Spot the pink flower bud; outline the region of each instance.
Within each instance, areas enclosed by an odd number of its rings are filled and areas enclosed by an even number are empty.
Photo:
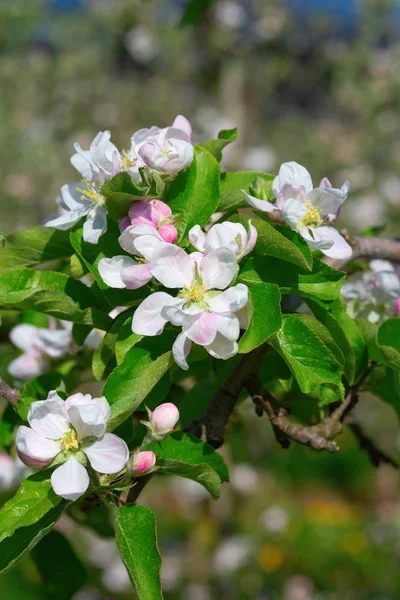
[[[142,475],[146,473],[153,468],[156,462],[156,455],[151,451],[144,451],[133,454],[132,461],[132,470],[133,474],[138,475]]]
[[[178,233],[177,230],[172,224],[168,223],[164,223],[159,227],[159,232],[165,242],[173,244],[176,241]]]
[[[165,203],[161,200],[153,199],[154,200],[150,200],[150,204],[157,210],[159,215],[159,219],[162,220],[169,218],[172,214],[171,208]]]
[[[394,306],[394,310],[395,316],[400,316],[400,296],[395,302]]]
[[[129,217],[125,216],[120,219],[119,226],[120,232],[123,233],[127,227],[131,226],[131,221]]]
[[[129,216],[132,225],[146,224],[157,228],[159,217],[157,208],[154,208],[152,204],[153,201],[138,201],[133,203],[129,210]]]
[[[172,431],[179,419],[179,412],[177,408],[174,404],[170,403],[164,403],[159,406],[152,412],[150,422],[151,428],[154,433],[162,434],[166,434]]]
[[[17,454],[19,458],[26,466],[31,467],[36,469],[40,469],[45,467],[50,463],[52,459],[44,460],[38,459],[27,455],[18,450],[18,447],[17,450]]]

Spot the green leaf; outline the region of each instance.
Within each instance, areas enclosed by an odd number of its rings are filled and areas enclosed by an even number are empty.
[[[261,283],[249,289],[250,303],[252,313],[249,325],[245,333],[239,343],[239,353],[247,353],[264,343],[268,338],[280,328],[282,324],[281,309],[280,307],[281,295],[278,287],[273,284]]]
[[[285,226],[275,226],[265,221],[257,219],[252,219],[252,223],[258,232],[257,241],[253,253],[260,256],[271,256],[294,264],[307,271],[311,271],[313,263],[313,259],[310,249],[304,240],[296,232]],[[241,215],[234,215],[230,220],[234,222],[240,222],[246,229],[248,226],[248,218]]]
[[[221,456],[209,445],[198,439],[182,432],[178,432],[169,436],[160,442],[154,442],[147,447],[155,453],[157,457],[157,465],[161,467],[160,473],[177,475],[194,480],[204,486],[216,500],[220,495],[220,489],[223,482],[229,481],[229,473],[225,462]]]
[[[100,192],[106,199],[106,206],[109,214],[113,219],[117,221],[122,217],[127,215],[129,209],[133,202],[143,198],[143,191],[134,185],[130,175],[126,172],[120,172],[112,178],[112,179],[102,186]]]
[[[82,283],[63,274],[51,271],[36,271],[26,268],[23,268],[0,274],[0,307],[12,309],[29,309],[48,314],[57,318],[71,321],[85,325],[93,326],[102,329],[107,329],[111,321],[109,317],[96,307],[98,304],[90,289]]]
[[[359,319],[357,321],[367,346],[370,359],[374,361],[400,372],[400,342],[398,336],[400,331],[399,327],[400,319],[396,318],[391,318],[384,322],[380,328],[375,324]]]
[[[263,179],[271,190],[272,195],[272,182],[275,177],[276,176],[259,172],[228,172],[221,174],[220,185],[220,202],[218,210],[223,212],[236,210],[240,208],[249,207],[242,190],[244,190],[249,193],[251,192],[251,187],[257,178]]]
[[[60,258],[64,258],[73,255],[73,249],[69,240],[69,232],[56,230],[39,226],[34,228],[20,231],[10,235],[6,238],[4,246],[0,248],[0,272],[38,264]]]
[[[183,13],[180,23],[180,27],[197,25],[201,20],[206,12],[212,5],[216,0],[188,0]]]
[[[173,364],[171,348],[176,332],[166,332],[158,338],[146,338],[130,349],[126,354],[122,362],[111,374],[107,380],[103,389],[103,394],[111,405],[111,416],[107,426],[109,431],[113,430],[132,414],[143,401],[157,383]]]
[[[400,420],[400,373],[387,367],[381,366],[376,366],[365,383],[365,388],[386,402],[392,405]]]
[[[132,315],[125,322],[119,331],[115,346],[115,353],[117,364],[118,366],[123,361],[127,352],[135,345],[143,339],[143,336],[136,334],[132,332]]]
[[[125,322],[127,322],[131,330],[131,323],[132,319],[130,316],[127,320],[126,314],[120,314],[114,321],[112,325],[93,354],[92,365],[93,374],[98,381],[102,379],[109,365],[113,363],[115,358],[115,350],[116,342]]]
[[[341,350],[343,355],[346,359],[344,363],[344,372],[350,385],[353,385],[364,371],[367,365],[367,357],[366,346],[360,331],[356,323],[347,313],[345,308],[339,299],[325,306],[311,300],[307,300],[307,303],[317,318],[326,327]]]
[[[313,268],[311,272],[279,259],[270,257],[250,257],[242,267],[237,281],[252,286],[262,282],[278,284],[283,294],[290,294],[299,295],[305,297],[315,297],[324,300],[332,300],[337,299],[340,293],[340,289],[345,277],[345,273],[336,270],[330,267],[318,259],[314,258],[313,264]]]
[[[229,130],[221,130],[218,134],[217,139],[207,141],[203,143],[198,147],[204,148],[210,152],[214,156],[219,163],[222,159],[222,152],[225,147],[231,143],[237,140],[238,136],[238,132],[237,127]]]
[[[276,335],[270,338],[269,342],[286,362],[297,381],[302,392],[306,394],[311,392],[317,385],[330,383],[336,386],[340,394],[343,395],[343,388],[341,380],[341,367],[331,351],[334,343],[331,337],[328,345],[329,334],[326,329],[322,332],[323,326],[319,323],[318,332],[314,318],[304,315],[286,315],[283,319],[283,325]]]
[[[215,158],[204,148],[196,147],[194,159],[190,167],[178,174],[172,183],[166,195],[166,201],[170,206],[172,213],[178,217],[177,225],[178,231],[177,243],[181,243],[187,236],[189,230],[197,224],[203,227],[209,220],[211,216],[217,209],[219,202],[219,179],[220,175],[219,166]]]
[[[87,573],[81,562],[76,555],[67,539],[58,531],[52,531],[32,550],[32,557],[37,567],[42,580],[42,588],[46,596],[50,600],[70,600],[79,589],[83,586],[87,579]]]
[[[156,525],[154,513],[149,508],[136,504],[120,507],[116,528],[116,544],[120,555],[136,588],[140,600],[162,600],[161,582],[160,578],[161,558],[158,551]]]
[[[72,244],[75,251],[93,275],[100,290],[109,305],[112,307],[134,305],[139,304],[142,299],[146,297],[147,286],[137,290],[117,289],[109,288],[100,275],[98,269],[98,263],[103,258],[109,258],[120,255],[125,255],[129,256],[118,243],[120,232],[117,224],[109,220],[107,232],[101,236],[97,244],[89,244],[83,240],[83,231],[82,227],[76,228],[70,234]]]
[[[57,390],[62,382],[62,375],[58,372],[51,373],[48,373],[33,379],[26,383],[20,390],[20,397],[16,404],[15,409],[22,419],[26,420],[31,403],[37,400],[45,400],[50,390]]]
[[[53,492],[48,472],[42,471],[28,477],[22,484],[13,498],[6,503],[0,512],[0,572],[8,569],[21,557],[33,547],[53,526],[69,504]]]

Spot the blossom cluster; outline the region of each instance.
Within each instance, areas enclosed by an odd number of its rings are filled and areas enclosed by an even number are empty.
[[[132,135],[130,149],[121,152],[111,141],[110,131],[99,132],[91,144],[89,150],[83,150],[78,143],[74,144],[76,152],[71,158],[71,163],[83,178],[82,182],[63,185],[57,202],[62,211],[61,216],[48,221],[45,226],[64,230],[69,229],[84,217],[86,218],[83,229],[84,240],[89,243],[96,244],[103,233],[107,232],[107,210],[105,206],[105,199],[101,192],[101,187],[120,172],[128,172],[135,184],[140,184],[142,180],[140,169],[147,168],[172,177],[190,165],[193,159],[194,151],[191,140],[192,130],[189,121],[181,115],[177,115],[171,127],[161,128],[153,126],[148,129],[141,129]]]

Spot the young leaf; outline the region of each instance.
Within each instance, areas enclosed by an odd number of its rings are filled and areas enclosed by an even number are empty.
[[[340,293],[340,289],[345,277],[345,273],[335,270],[314,257],[313,268],[311,272],[279,259],[270,257],[250,257],[241,268],[238,279],[239,282],[244,283],[250,286],[263,282],[276,284],[280,287],[282,294],[290,294],[299,295],[305,297],[315,297],[324,300],[332,300],[337,299]]]
[[[146,507],[136,504],[119,507],[119,516],[116,527],[116,544],[120,555],[136,588],[140,600],[162,600],[161,582],[160,578],[161,558],[159,554],[157,543],[156,523],[154,513]]]
[[[173,474],[193,480],[204,486],[216,500],[220,495],[220,490],[222,483],[229,480],[229,473],[224,460],[211,446],[192,436],[179,432],[171,435],[160,442],[155,442],[149,445],[148,449],[152,450],[157,456],[157,465],[161,467],[160,473],[169,474]]]
[[[358,319],[357,322],[368,348],[369,359],[400,372],[400,357],[399,326],[400,320],[396,318],[386,320],[380,328],[376,325],[364,320]]]
[[[211,216],[217,209],[219,202],[219,166],[215,158],[205,149],[198,147],[195,150],[195,157],[190,167],[178,174],[172,183],[166,195],[166,201],[170,206],[172,213],[178,217],[177,225],[178,235],[177,243],[182,242],[187,236],[188,231],[196,224],[203,226],[208,222]]]
[[[280,226],[274,226],[265,221],[257,219],[252,219],[252,223],[258,232],[257,241],[253,253],[260,256],[271,256],[294,264],[307,271],[311,271],[313,263],[312,255],[308,246],[300,236],[288,227]],[[239,222],[247,229],[249,219],[241,215],[234,215],[230,220],[235,222]]]
[[[275,176],[259,172],[251,172],[229,172],[221,174],[220,185],[220,203],[218,207],[219,211],[224,212],[228,211],[231,212],[240,208],[244,208],[249,206],[246,200],[242,190],[250,193],[250,189],[254,181],[258,178],[260,178],[264,180],[268,186],[271,186],[271,195],[272,193],[272,182]]]
[[[261,283],[249,289],[250,303],[252,310],[252,314],[248,328],[239,343],[239,353],[247,353],[263,343],[274,333],[281,327],[282,321],[280,303],[281,295],[278,287],[273,284]]]
[[[56,230],[49,228],[45,228],[39,226],[34,228],[20,231],[6,237],[4,246],[0,248],[0,272],[38,264],[60,258],[65,258],[73,254],[73,249],[69,240],[69,232]]]
[[[87,573],[81,562],[76,555],[67,539],[58,531],[52,531],[32,550],[32,557],[37,567],[42,579],[44,592],[49,600],[70,600],[74,595],[84,584],[87,578]]]
[[[11,309],[28,309],[48,314],[60,319],[64,319],[85,325],[93,326],[102,329],[107,329],[111,321],[109,317],[97,308],[98,304],[90,289],[79,281],[72,279],[61,273],[50,271],[37,271],[26,268],[23,268],[0,274],[0,307]]]
[[[283,318],[282,328],[268,341],[286,362],[297,381],[302,392],[306,394],[311,392],[317,385],[330,383],[336,386],[340,394],[343,394],[343,387],[341,381],[341,367],[331,351],[334,343],[331,337],[329,349],[327,342],[329,334],[325,328],[323,334],[317,331],[315,325],[311,324],[312,318],[304,315],[288,315]]]
[[[210,152],[214,156],[219,163],[222,159],[222,152],[225,147],[229,144],[237,140],[238,136],[237,128],[228,130],[221,130],[218,134],[217,139],[211,140],[203,143],[198,147],[204,148]]]

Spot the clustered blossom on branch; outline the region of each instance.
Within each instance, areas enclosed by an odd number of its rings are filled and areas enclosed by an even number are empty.
[[[276,199],[275,203],[259,199],[245,192],[246,199],[250,206],[258,210],[268,213],[271,219],[279,223],[286,223],[294,230],[298,231],[312,249],[319,249],[328,257],[338,259],[348,259],[352,253],[352,249],[343,237],[332,225],[339,216],[340,208],[346,199],[350,185],[347,180],[340,189],[334,188],[327,178],[323,178],[318,188],[314,188],[310,174],[305,168],[295,162],[283,163],[280,169],[279,174],[273,181],[272,189]]]
[[[391,316],[400,316],[400,274],[393,264],[388,261],[380,260],[374,260],[369,262],[369,270],[365,271],[358,271],[343,283],[341,290],[342,295],[346,302],[347,308],[347,312],[354,318],[363,318],[372,323],[377,323]]]
[[[63,185],[60,195],[57,199],[57,203],[64,213],[60,216],[47,222],[45,226],[64,230],[69,229],[84,217],[87,217],[83,229],[84,240],[95,245],[107,229],[107,211],[105,207],[105,199],[101,192],[101,187],[114,176],[122,171],[129,172],[135,185],[142,182],[140,169],[145,167],[172,177],[190,165],[193,159],[194,151],[191,139],[192,130],[189,122],[183,115],[178,115],[171,126],[164,128],[152,127],[148,129],[141,129],[132,136],[130,150],[121,152],[111,141],[110,131],[99,132],[91,144],[89,150],[82,150],[79,144],[75,144],[76,153],[71,157],[71,163],[83,177],[82,182]],[[169,228],[164,227],[164,232]]]

